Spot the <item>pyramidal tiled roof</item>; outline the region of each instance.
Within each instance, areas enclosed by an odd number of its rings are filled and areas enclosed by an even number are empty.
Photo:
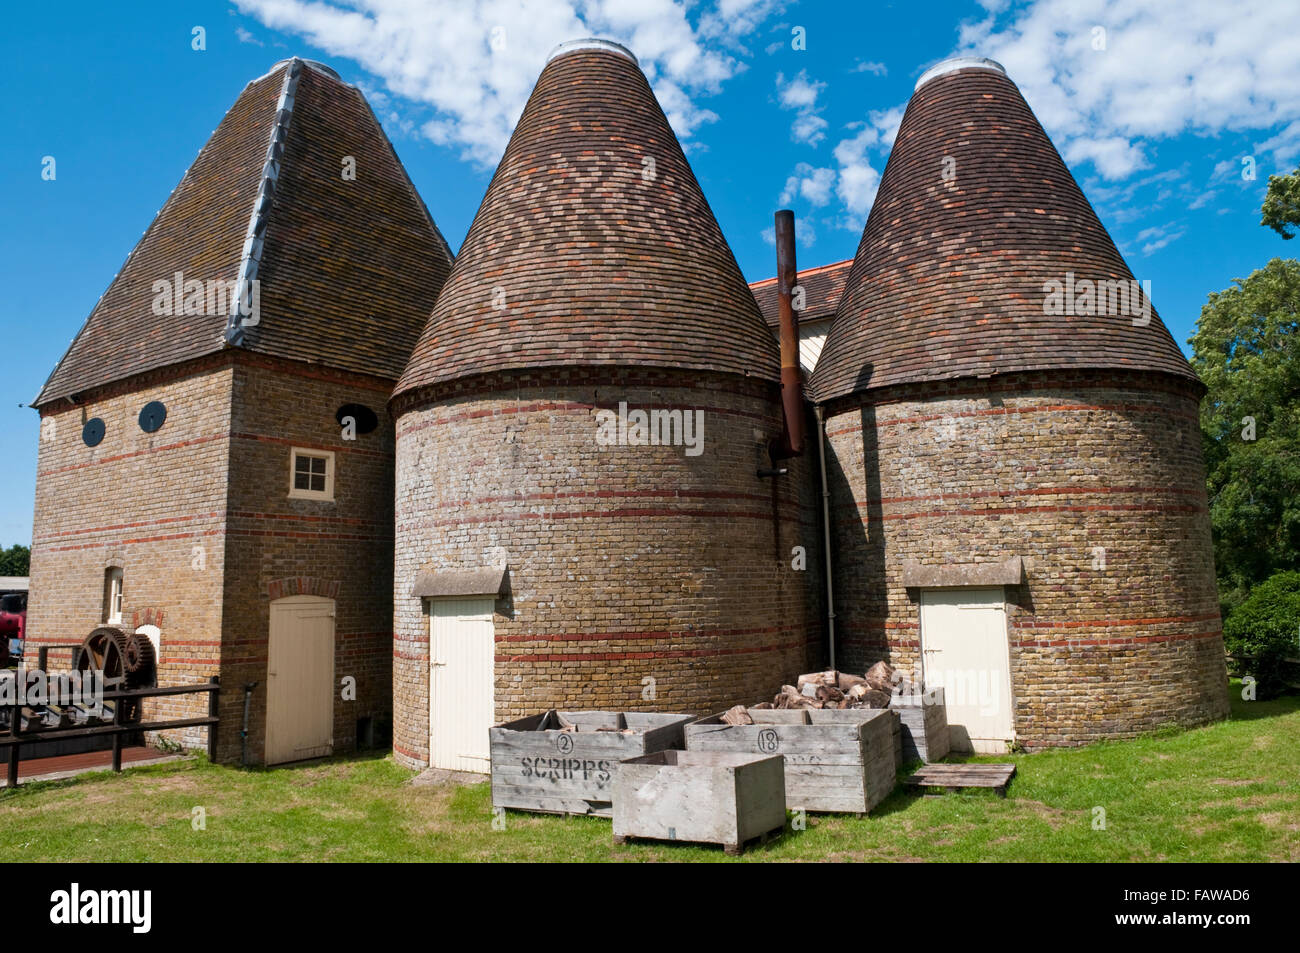
[[[396,393],[485,372],[555,366],[657,366],[720,371],[780,380],[777,347],[669,124],[631,52],[606,41],[579,41],[559,47],[540,75]]]
[[[798,312],[799,321],[803,323],[813,322],[833,317],[840,301],[852,263],[852,258],[838,263],[798,270],[796,287],[803,289],[803,309]],[[779,325],[777,277],[751,283],[750,287],[767,324],[776,329]]]
[[[1195,379],[1190,366],[1153,309],[1145,325],[1124,314],[1104,313],[1078,298],[1074,309],[1048,300],[1047,282],[1066,284],[1072,272],[1077,296],[1083,280],[1130,281],[1134,276],[1023,97],[999,65],[986,59],[943,63],[922,76],[902,120],[834,320],[810,385],[818,401],[892,384],[1030,370],[1094,368],[1154,371]]]
[[[296,58],[279,63],[244,89],[104,293],[35,401],[36,405],[231,347],[393,379],[399,376],[452,263],[451,254],[362,94],[326,67]],[[219,297],[204,298],[200,314],[157,313],[155,281],[176,282],[176,273],[202,284],[258,280],[259,303],[256,325],[221,308]],[[355,177],[344,174],[353,162]]]

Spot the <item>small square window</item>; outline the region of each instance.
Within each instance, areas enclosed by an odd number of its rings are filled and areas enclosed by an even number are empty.
[[[329,500],[333,498],[334,452],[294,448],[291,454],[290,497]]]

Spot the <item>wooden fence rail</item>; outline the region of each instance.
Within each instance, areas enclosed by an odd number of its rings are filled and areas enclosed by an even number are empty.
[[[122,724],[120,718],[127,705],[114,705],[113,724],[21,732],[21,706],[16,698],[13,704],[8,733],[0,733],[0,748],[8,748],[7,788],[18,787],[19,754],[22,745],[36,742],[108,735],[112,735],[112,770],[121,772],[122,735],[133,733],[196,726],[208,726],[207,749],[209,761],[216,761],[220,685],[218,676],[212,676],[207,683],[104,692],[103,700],[128,700],[207,692],[209,696],[208,717]]]

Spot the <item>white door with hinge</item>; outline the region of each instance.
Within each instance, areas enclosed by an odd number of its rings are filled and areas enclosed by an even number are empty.
[[[1014,736],[1014,726],[1004,594],[1003,588],[975,589],[954,588],[921,590],[920,627],[924,680],[927,687],[942,687],[953,750],[986,753],[1004,753]]]
[[[489,729],[494,723],[494,598],[430,599],[430,765],[437,768],[484,773],[489,771]]]
[[[266,761],[268,765],[325,756],[332,753],[333,739],[334,699],[335,605],[333,599],[299,594],[273,601],[270,607],[270,630],[268,655]]]

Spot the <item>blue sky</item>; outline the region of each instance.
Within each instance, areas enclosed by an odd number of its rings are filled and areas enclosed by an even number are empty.
[[[1002,61],[1042,121],[1139,279],[1151,281],[1154,302],[1179,343],[1189,338],[1206,295],[1295,248],[1257,224],[1268,175],[1292,170],[1300,157],[1300,5],[1291,0],[1136,2],[1081,0],[859,3],[702,0],[685,6],[672,0],[372,0],[360,3],[241,0],[235,3],[25,4],[10,10],[1,46],[8,75],[0,169],[5,199],[0,254],[8,303],[3,318],[7,362],[0,412],[7,464],[0,472],[0,545],[30,541],[37,441],[37,414],[21,405],[32,399],[120,265],[244,85],[290,54],[320,59],[366,91],[417,187],[453,248],[462,241],[511,129],[551,46],[574,36],[601,35],[622,41],[636,52],[681,138],[712,207],[749,281],[771,276],[771,212],[784,204],[795,208],[804,268],[849,258],[856,247],[899,118],[920,72],[949,54],[976,53]],[[46,155],[56,160],[53,182],[40,175]],[[205,50],[194,50],[194,27],[203,27]],[[1248,156],[1257,177],[1241,176]]]

